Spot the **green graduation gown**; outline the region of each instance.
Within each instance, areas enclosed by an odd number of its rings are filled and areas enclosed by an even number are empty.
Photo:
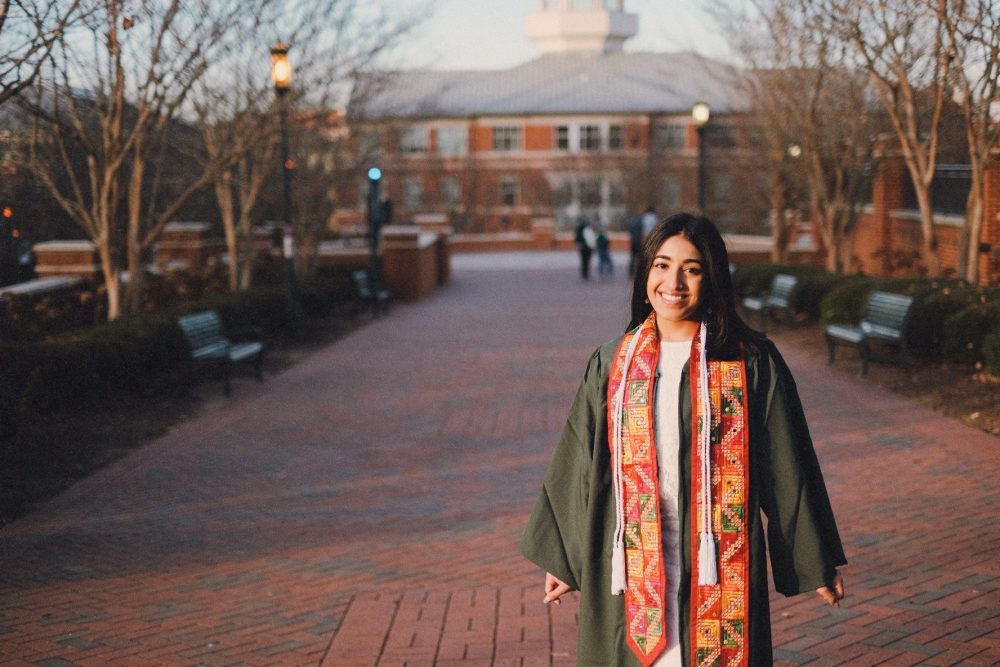
[[[749,665],[770,665],[772,661],[765,544],[765,529],[776,590],[787,596],[813,591],[831,581],[838,566],[847,564],[793,377],[772,342],[764,341],[757,350],[747,346],[747,375],[749,423],[750,488],[748,496],[750,549]],[[541,568],[580,591],[578,665],[639,665],[625,639],[624,596],[611,596],[610,574],[615,522],[614,494],[608,441],[607,392],[610,369],[619,341],[603,345],[592,355],[520,546],[522,553]],[[678,598],[681,640],[685,665],[689,664],[690,530],[691,404],[689,370],[685,364],[680,385],[679,501],[681,572]],[[766,530],[760,512],[767,516]]]

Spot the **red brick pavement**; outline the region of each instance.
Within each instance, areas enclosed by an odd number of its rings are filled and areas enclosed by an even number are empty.
[[[625,281],[581,284],[570,269],[501,272],[458,269],[452,285],[419,305],[405,306],[264,383],[239,385],[234,399],[101,471],[0,532],[0,664],[29,665],[299,665],[563,665],[575,659],[575,603],[552,609],[541,604],[540,574],[515,553],[518,538],[587,357],[596,344],[617,334],[624,319]],[[1000,485],[998,439],[950,421],[855,378],[850,363],[830,369],[805,354],[785,350],[802,392],[848,551],[848,601],[832,611],[808,596],[773,601],[775,640],[781,664],[990,664],[1000,661]]]

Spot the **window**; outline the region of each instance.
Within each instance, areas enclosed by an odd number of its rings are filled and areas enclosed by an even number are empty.
[[[501,183],[500,198],[500,202],[502,206],[512,207],[517,205],[519,186],[519,181],[515,178],[512,177],[503,179]]]
[[[521,128],[514,126],[493,127],[493,149],[496,151],[513,151],[520,150],[521,146]]]
[[[614,151],[620,150],[624,149],[625,139],[624,125],[609,125],[608,142],[608,149]]]
[[[452,156],[462,156],[468,154],[468,132],[466,127],[461,125],[443,125],[438,128],[437,136],[438,140],[437,143],[438,151],[441,155]]]
[[[418,153],[427,152],[429,143],[428,138],[428,132],[427,127],[417,126],[401,128],[399,138],[400,146],[400,151],[404,153]]]
[[[570,149],[569,142],[569,127],[564,125],[555,127],[555,144],[557,149],[566,151]]]
[[[736,140],[733,126],[729,125],[713,124],[708,124],[705,128],[705,140],[707,145],[712,147],[727,148],[731,148],[736,146]]]
[[[422,200],[423,196],[421,180],[419,178],[412,177],[404,179],[404,195],[405,207],[411,212],[419,210],[423,204]]]
[[[571,4],[573,9],[591,9],[595,6],[593,0],[572,0]]]
[[[580,149],[586,151],[598,151],[601,147],[601,142],[600,127],[596,125],[585,125],[580,127]]]
[[[381,140],[380,134],[377,130],[369,129],[359,131],[358,140],[358,151],[360,156],[367,157],[375,155],[380,150]]]
[[[441,195],[442,203],[448,208],[457,206],[461,199],[461,183],[458,177],[451,176],[443,179],[441,185]]]
[[[657,124],[654,128],[654,140],[657,147],[663,149],[676,149],[683,148],[685,144],[686,127],[684,125],[672,124]]]

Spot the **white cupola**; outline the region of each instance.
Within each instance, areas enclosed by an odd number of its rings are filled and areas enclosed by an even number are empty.
[[[623,5],[625,0],[538,0],[539,10],[526,17],[525,26],[527,36],[534,40],[543,54],[586,53],[594,54],[620,52],[624,41],[638,33],[638,15],[625,12]]]

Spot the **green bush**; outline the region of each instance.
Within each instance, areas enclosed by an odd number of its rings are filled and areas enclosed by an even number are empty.
[[[799,280],[791,295],[791,306],[795,312],[808,314],[810,320],[819,320],[821,316],[821,304],[827,293],[846,278],[842,276],[819,271],[815,272],[807,272],[799,276]]]
[[[182,338],[174,320],[166,317],[135,316],[118,320],[48,340],[26,343],[6,343],[0,346],[0,365],[3,369],[4,379],[18,397],[19,407],[23,410],[49,411],[89,408],[121,394],[146,391],[151,384],[169,379],[177,371],[186,352]]]
[[[834,323],[857,324],[863,315],[869,293],[876,288],[876,283],[872,278],[865,276],[848,276],[841,279],[827,291],[820,304],[820,319],[823,325]]]
[[[1000,331],[995,331],[986,335],[983,340],[982,347],[982,353],[985,369],[989,374],[1000,376]]]
[[[980,303],[962,309],[944,321],[944,338],[942,349],[945,360],[957,363],[973,363],[983,360],[983,343],[987,334],[1000,331],[1000,303]]]
[[[157,387],[186,380],[190,369],[187,346],[176,319],[181,315],[210,309],[219,312],[226,328],[232,331],[252,327],[260,329],[267,336],[277,335],[287,327],[289,320],[287,293],[285,287],[269,287],[241,292],[214,292],[163,310],[123,316],[115,320],[38,340],[0,342],[0,386],[6,403],[16,403],[16,411],[60,411],[92,408],[127,393],[141,393]],[[314,316],[327,315],[335,304],[354,298],[350,272],[345,269],[322,271],[302,281],[298,294],[305,315]]]
[[[309,317],[320,317],[330,314],[336,306],[351,301],[354,297],[354,284],[349,269],[326,269],[304,279],[299,287],[299,297],[301,306],[305,315]]]
[[[947,319],[961,310],[976,302],[976,291],[969,289],[953,289],[949,287],[937,287],[922,296],[917,296],[911,308],[905,335],[908,350],[916,357],[931,360],[938,360],[942,357],[943,343],[946,337],[944,324]]]

